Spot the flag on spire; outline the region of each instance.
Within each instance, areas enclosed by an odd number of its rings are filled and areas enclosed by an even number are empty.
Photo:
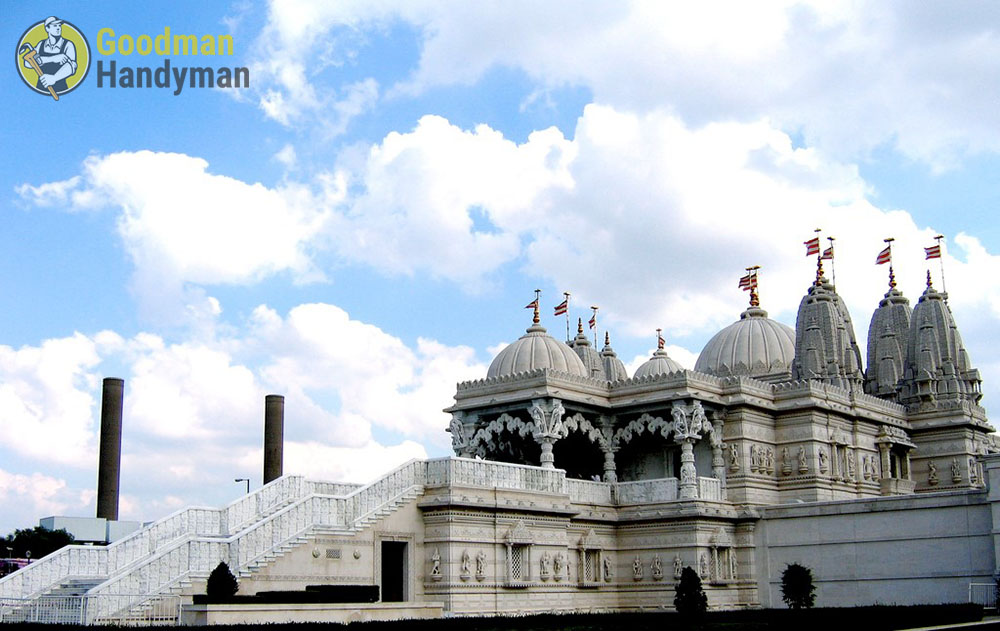
[[[880,252],[877,257],[876,261],[876,265],[879,265],[891,262],[891,246],[888,246]]]
[[[819,254],[820,250],[820,244],[819,237],[815,237],[803,243],[806,245],[807,249],[806,255],[809,256]]]
[[[526,309],[537,309],[539,305],[539,302],[537,297],[536,299],[531,302],[524,307]]]
[[[941,249],[939,244],[934,246],[929,247],[925,247],[926,260],[937,258],[941,258]]]
[[[748,273],[748,274],[740,278],[738,286],[741,289],[745,291],[749,290],[756,285],[756,279],[754,274]]]
[[[594,329],[596,326],[596,311],[589,321],[589,328]]]
[[[563,302],[556,306],[554,311],[554,315],[558,316],[567,313],[568,307],[568,298],[563,301]]]
[[[832,245],[830,247],[824,250],[821,256],[821,259],[832,260],[834,259],[834,249]]]
[[[661,333],[661,329],[657,329],[657,345],[658,349],[663,349],[665,345],[665,340],[662,336]]]

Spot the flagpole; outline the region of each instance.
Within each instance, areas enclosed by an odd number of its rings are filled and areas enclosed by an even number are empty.
[[[938,235],[934,238],[937,242],[939,250],[939,261],[941,270],[942,282],[942,289],[945,294],[947,294],[943,263],[943,251],[941,251],[941,241],[945,237],[942,235]]]
[[[569,306],[570,292],[564,292],[564,294],[566,305],[566,338],[567,342],[570,342],[570,323]]]
[[[817,270],[815,284],[817,286],[821,285],[821,279],[823,275],[822,262],[822,248],[817,248]],[[813,231],[816,233],[817,245],[819,244],[820,239],[820,235],[821,229],[817,228]]]
[[[896,285],[894,274],[892,259],[892,254],[891,245],[894,240],[895,239],[890,237],[883,240],[888,244],[887,246],[889,250],[889,289],[895,289]]]
[[[761,268],[758,264],[750,267],[746,268],[748,273],[752,276],[751,280],[750,297],[750,307],[759,307],[759,295],[757,289],[758,284],[757,279],[758,270]]]
[[[598,343],[597,332],[597,316],[598,306],[591,306],[593,313],[592,319],[594,332],[594,345],[596,349]]]
[[[831,268],[832,282],[835,287],[836,285],[835,264],[834,237],[826,237],[830,243],[831,261]]]
[[[540,289],[535,289],[535,299],[533,319],[533,324],[537,326],[540,322],[540,312],[539,308],[540,302]]]

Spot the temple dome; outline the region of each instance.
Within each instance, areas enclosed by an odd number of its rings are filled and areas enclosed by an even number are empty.
[[[548,335],[545,328],[536,323],[526,330],[526,334],[502,350],[493,360],[488,370],[487,378],[509,375],[540,369],[549,369],[583,377],[591,377],[590,372],[572,348]]]
[[[752,306],[742,313],[739,320],[724,328],[708,341],[698,358],[693,370],[717,376],[748,376],[759,378],[773,376],[788,377],[795,350],[795,332],[791,327],[767,318],[767,312],[760,308]]]
[[[633,378],[639,378],[663,374],[667,374],[685,370],[682,366],[674,360],[668,356],[667,351],[661,347],[656,350],[651,358],[638,367]]]

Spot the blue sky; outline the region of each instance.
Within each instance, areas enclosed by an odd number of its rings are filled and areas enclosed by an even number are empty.
[[[992,342],[1000,317],[1000,235],[993,216],[1000,197],[1000,36],[997,4],[859,6],[837,3],[531,3],[275,2],[49,3],[6,3],[0,27],[11,51],[24,29],[52,14],[70,21],[89,37],[94,64],[84,83],[57,103],[22,86],[12,63],[0,66],[0,167],[0,285],[5,296],[0,325],[0,532],[32,525],[42,516],[93,514],[101,377],[126,378],[121,516],[149,521],[189,504],[223,504],[239,494],[236,476],[260,481],[263,395],[286,394],[286,472],[363,481],[408,458],[448,454],[446,407],[457,381],[483,376],[492,356],[530,323],[525,305],[540,287],[547,315],[565,290],[573,293],[573,317],[587,318],[594,303],[620,357],[634,369],[653,349],[657,327],[664,328],[670,354],[690,368],[710,335],[737,318],[747,301],[735,284],[745,266],[761,264],[761,304],[789,325],[815,268],[801,246],[817,226],[838,239],[837,285],[850,307],[862,347],[871,313],[886,288],[886,270],[873,264],[884,237],[895,237],[895,269],[902,290],[915,304],[927,269],[921,251],[939,233],[946,236],[945,270],[950,301],[974,364],[982,370],[987,409],[1000,388],[1000,352]],[[170,57],[171,65],[248,66],[252,85],[246,89],[98,89],[95,63],[159,67],[166,58],[97,54],[97,31],[157,36],[169,25],[172,33],[232,35],[232,57]],[[559,338],[566,322],[548,315],[543,322]]]

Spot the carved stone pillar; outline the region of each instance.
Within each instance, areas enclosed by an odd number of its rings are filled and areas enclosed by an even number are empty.
[[[889,445],[885,443],[880,443],[878,446],[880,453],[881,466],[882,478],[888,478],[892,477],[891,471],[892,471],[890,460]]]
[[[719,418],[715,418],[713,422],[713,429],[711,437],[712,451],[712,466],[713,476],[720,480],[720,485],[723,490],[727,488],[726,479],[726,473],[724,453],[722,438],[723,421]]]
[[[532,436],[541,447],[540,466],[544,468],[554,468],[553,445],[556,440],[563,438],[569,433],[562,420],[565,410],[558,399],[547,400],[534,400],[530,412],[533,422]]]
[[[603,479],[605,482],[616,483],[617,479],[615,457],[615,452],[609,448],[603,451],[604,457],[604,470]]]
[[[906,449],[905,453],[904,458],[902,462],[903,470],[900,475],[901,479],[911,480],[910,451]]]
[[[694,440],[688,439],[681,442],[681,460],[679,490],[679,499],[694,499],[698,497],[697,478],[697,473],[693,448]]]

